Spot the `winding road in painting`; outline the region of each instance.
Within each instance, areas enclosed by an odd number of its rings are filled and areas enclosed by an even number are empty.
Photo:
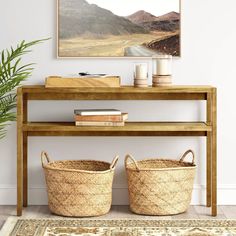
[[[156,56],[159,54],[156,51],[152,50],[140,45],[136,45],[138,46],[133,46],[125,48],[124,52],[124,56],[131,57],[135,56],[136,57],[149,57]]]

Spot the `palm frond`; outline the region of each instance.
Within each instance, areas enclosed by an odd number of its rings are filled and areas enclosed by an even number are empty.
[[[25,65],[21,65],[22,56],[26,54],[31,52],[31,47],[44,41],[49,39],[48,37],[47,39],[37,40],[30,42],[23,41],[17,45],[15,49],[12,47],[9,49],[2,50],[0,53],[0,139],[6,135],[6,127],[9,121],[13,121],[16,119],[16,115],[13,110],[16,106],[16,95],[15,91],[16,87],[20,85],[23,81],[27,79],[31,76],[33,69],[34,63],[27,64]]]
[[[0,97],[0,117],[1,117],[5,114],[10,111],[14,108],[15,108],[16,104],[16,95],[14,94],[10,94]]]
[[[0,139],[4,138],[6,134],[6,125],[0,125]]]

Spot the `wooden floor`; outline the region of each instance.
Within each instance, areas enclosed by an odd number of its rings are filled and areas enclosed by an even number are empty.
[[[205,206],[190,206],[187,212],[179,215],[171,216],[160,217],[154,216],[144,216],[132,214],[129,210],[128,206],[112,206],[111,211],[107,215],[99,217],[94,217],[90,219],[110,219],[115,218],[120,219],[124,218],[135,219],[236,219],[236,205],[234,206],[218,206],[218,216],[213,218],[210,214],[210,208],[206,208]],[[47,206],[30,206],[24,209],[23,218],[58,218],[58,216],[52,215],[49,211]],[[11,216],[16,216],[16,210],[15,206],[0,206],[0,229],[7,218]]]

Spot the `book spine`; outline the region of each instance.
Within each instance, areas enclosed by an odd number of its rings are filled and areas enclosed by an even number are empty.
[[[121,115],[121,112],[117,112],[119,111],[115,112],[81,112],[79,113],[75,112],[76,115],[87,116],[102,115]]]
[[[100,116],[87,116],[75,115],[75,121],[93,121],[110,122],[119,122],[123,121],[123,117],[119,115],[111,116],[104,116],[106,115]]]
[[[75,124],[77,126],[124,126],[124,122],[94,122],[80,121],[76,121]]]

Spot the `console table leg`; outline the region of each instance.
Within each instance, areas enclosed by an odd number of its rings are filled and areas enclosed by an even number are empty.
[[[212,180],[211,182],[212,175],[211,171],[212,167],[212,155],[211,157],[212,151],[212,136],[211,132],[207,132],[207,158],[206,167],[207,165],[206,181],[207,185],[206,186],[206,202],[207,207],[211,207],[211,203],[212,197],[211,195],[212,191]]]
[[[22,146],[21,148],[22,140],[22,136],[20,131],[18,131],[17,154],[17,216],[21,216],[22,214],[22,181],[23,177],[22,166]]]
[[[216,216],[217,214],[217,132],[217,128],[216,124],[217,120],[217,99],[216,90],[214,87],[213,94],[213,103],[212,120],[212,124],[213,128],[212,133],[212,216]]]
[[[28,158],[27,154],[28,150],[28,139],[27,134],[28,133],[24,132],[23,137],[23,206],[26,207],[28,206]]]
[[[23,112],[23,108],[22,89],[20,88],[18,88],[17,93],[17,216],[21,216],[22,214],[22,195],[23,167],[23,160],[22,155],[23,141],[22,122]]]

